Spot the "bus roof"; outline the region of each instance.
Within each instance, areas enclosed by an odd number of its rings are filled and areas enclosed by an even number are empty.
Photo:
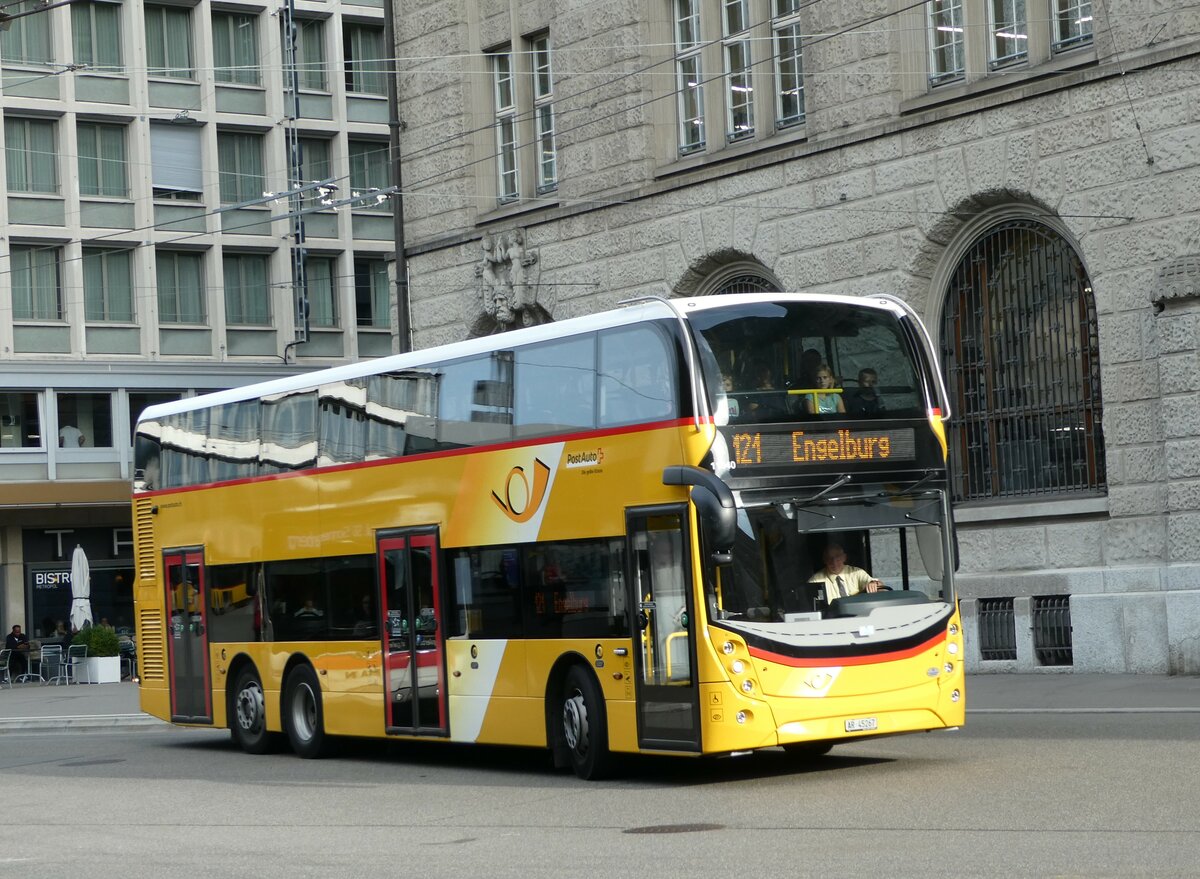
[[[158,419],[168,415],[312,388],[325,384],[421,367],[497,350],[553,340],[609,328],[676,316],[675,308],[684,314],[741,304],[765,302],[841,303],[886,311],[899,318],[905,315],[906,308],[895,298],[883,295],[866,297],[767,292],[751,294],[730,294],[666,300],[657,297],[635,298],[623,307],[573,318],[396,355],[392,355],[274,379],[150,406],[143,411],[138,421]]]

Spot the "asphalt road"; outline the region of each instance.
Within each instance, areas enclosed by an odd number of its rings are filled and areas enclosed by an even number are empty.
[[[1200,775],[1197,714],[989,714],[973,717],[962,731],[866,741],[838,747],[829,757],[801,765],[779,751],[716,761],[641,758],[630,762],[618,780],[589,784],[551,770],[544,754],[519,750],[366,743],[326,761],[303,761],[286,754],[251,758],[231,748],[227,734],[162,728],[64,733],[9,733],[0,740],[0,791],[7,806],[0,832],[0,875],[30,879],[76,877],[343,877],[347,876],[486,877],[865,876],[881,877],[1146,876],[1196,877],[1200,872]]]

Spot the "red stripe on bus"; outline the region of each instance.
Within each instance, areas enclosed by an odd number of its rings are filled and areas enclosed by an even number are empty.
[[[317,474],[335,473],[407,462],[427,461],[483,452],[491,452],[561,442],[594,439],[647,431],[682,427],[694,424],[693,418],[682,418],[608,429],[586,431],[570,434],[559,434],[510,442],[401,456],[369,461],[340,464],[324,467],[311,467],[295,471],[160,489],[138,493],[136,498],[155,497],[185,492],[286,479]]]
[[[943,630],[926,641],[911,648],[874,654],[853,656],[797,657],[787,656],[758,648],[750,647],[749,652],[752,657],[791,667],[800,668],[866,665],[909,658],[927,650],[946,640],[946,632]]]

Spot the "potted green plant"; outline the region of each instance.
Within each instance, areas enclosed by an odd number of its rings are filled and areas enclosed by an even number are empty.
[[[72,638],[72,645],[84,644],[88,647],[85,668],[78,670],[77,679],[98,683],[120,682],[119,638],[111,629],[95,626],[86,626]]]

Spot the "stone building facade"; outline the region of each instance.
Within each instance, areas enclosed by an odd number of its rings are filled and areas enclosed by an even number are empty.
[[[528,322],[563,319],[639,295],[682,296],[771,288],[841,294],[894,293],[916,307],[942,350],[953,399],[960,579],[972,661],[977,669],[1199,673],[1200,648],[1200,8],[1138,0],[1030,0],[1023,4],[963,0],[835,2],[831,0],[561,0],[402,0],[396,13],[406,221],[415,345],[421,347]]]

